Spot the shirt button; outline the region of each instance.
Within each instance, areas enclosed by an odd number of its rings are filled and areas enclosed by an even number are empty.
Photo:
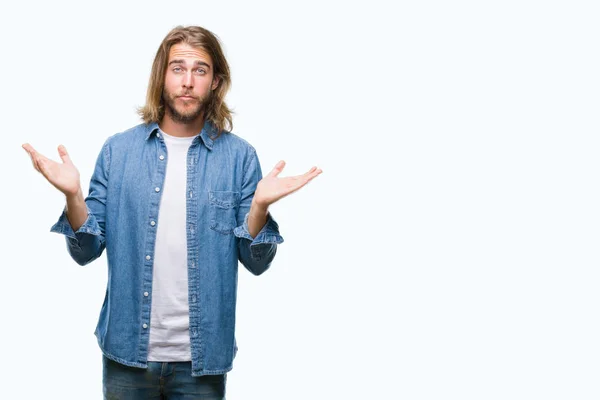
[[[164,158],[164,155],[160,155],[159,158],[160,160],[164,160],[165,156]]]
[[[143,325],[144,330],[145,329],[149,326],[145,323]]]
[[[154,221],[152,221],[150,222],[151,226],[155,226],[156,224],[156,222]]]
[[[160,133],[156,133],[156,137],[159,138],[161,137]]]
[[[148,292],[144,292],[144,296],[147,297],[148,297],[149,293]]]
[[[150,254],[149,256],[148,254],[146,257],[146,260],[150,260],[151,258]]]
[[[160,190],[159,186],[158,188],[157,186],[155,189],[156,192],[159,192]]]

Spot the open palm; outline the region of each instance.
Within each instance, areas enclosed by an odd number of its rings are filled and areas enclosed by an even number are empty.
[[[74,195],[78,193],[80,189],[80,176],[79,172],[71,160],[64,146],[59,146],[58,151],[63,163],[58,163],[48,158],[37,152],[30,144],[26,143],[22,147],[27,151],[31,158],[34,168],[39,172],[54,186],[66,195]]]
[[[259,205],[265,207],[298,190],[308,183],[322,172],[321,168],[313,167],[305,174],[294,176],[278,178],[285,165],[285,161],[282,160],[277,163],[273,170],[259,181],[254,196],[254,201]]]

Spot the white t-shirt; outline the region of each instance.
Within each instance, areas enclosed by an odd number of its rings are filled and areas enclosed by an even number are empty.
[[[188,280],[186,222],[187,154],[194,137],[183,138],[171,136],[161,131],[167,148],[167,164],[158,217],[153,276],[148,361],[191,361],[189,327]]]

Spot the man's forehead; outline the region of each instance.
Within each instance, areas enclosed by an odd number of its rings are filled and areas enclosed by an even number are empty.
[[[196,48],[186,44],[176,44],[171,47],[169,54],[169,62],[173,60],[180,59],[192,59],[192,61],[203,61],[211,65],[211,58],[209,54],[202,49]]]

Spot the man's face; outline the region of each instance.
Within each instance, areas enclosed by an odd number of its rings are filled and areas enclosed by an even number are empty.
[[[202,113],[204,105],[208,103],[211,98],[212,92],[218,85],[218,81],[213,79],[213,67],[211,57],[203,50],[194,48],[184,43],[172,45],[169,54],[168,66],[166,70],[163,94],[167,114],[176,122],[185,123],[190,123],[196,120]]]

